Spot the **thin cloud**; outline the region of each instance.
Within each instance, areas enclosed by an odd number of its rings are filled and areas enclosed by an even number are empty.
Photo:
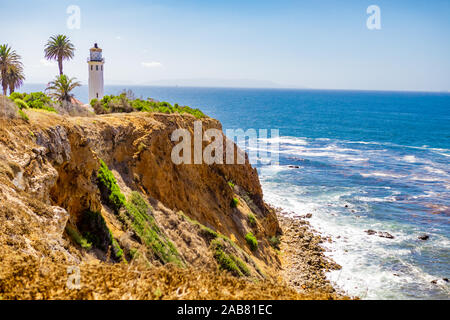
[[[55,67],[57,66],[56,62],[50,61],[46,59],[44,59],[44,58],[40,60],[40,64],[43,66],[48,67]]]
[[[143,64],[141,65],[147,68],[156,68],[164,66],[159,62],[151,61],[153,62],[144,62],[140,63]]]

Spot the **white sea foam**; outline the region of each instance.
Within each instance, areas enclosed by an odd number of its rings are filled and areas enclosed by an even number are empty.
[[[406,156],[402,157],[404,158],[400,158],[404,161],[411,163],[416,163],[418,161],[416,157],[413,155],[408,155]]]
[[[308,143],[308,141],[304,138],[293,137],[285,136],[279,136],[281,137],[267,138],[260,138],[259,140],[264,142],[275,143],[283,144],[300,145],[307,145]]]
[[[433,177],[427,176],[422,176],[414,175],[410,177],[410,180],[418,181],[429,182],[437,182],[442,181],[442,178]]]
[[[393,190],[390,195],[382,197],[371,196],[370,192],[354,187],[341,187],[338,191],[331,187],[308,186],[294,185],[284,181],[274,182],[273,178],[277,176],[278,169],[263,167],[261,171],[262,177],[261,181],[266,201],[289,212],[296,212],[292,216],[314,213],[310,221],[313,228],[325,235],[333,237],[333,244],[325,243],[327,254],[343,267],[340,271],[329,272],[328,277],[337,287],[351,295],[355,295],[365,299],[379,299],[420,298],[427,294],[428,287],[433,277],[418,267],[412,265],[407,261],[411,254],[411,243],[417,240],[417,232],[405,225],[387,224],[365,214],[370,209],[369,204],[373,202],[395,201],[395,195],[399,194],[399,190]],[[401,178],[410,176],[390,172],[377,171],[366,173],[362,175],[386,178]],[[371,229],[388,232],[394,235],[395,239],[388,239],[367,235],[366,229]],[[430,241],[430,245],[438,247],[447,242],[438,239]],[[392,187],[382,186],[377,189],[392,190]],[[362,204],[356,204],[348,199],[359,200]],[[426,195],[430,197],[436,196],[430,191]],[[357,194],[367,194],[367,196],[357,196]],[[446,291],[442,289],[443,295]]]
[[[437,174],[446,176],[449,174],[445,171],[434,167],[426,166],[423,168],[428,172]]]
[[[396,174],[389,172],[373,172],[369,173],[360,173],[360,175],[366,178],[371,177],[379,177],[396,178],[403,178],[407,176],[405,175]]]

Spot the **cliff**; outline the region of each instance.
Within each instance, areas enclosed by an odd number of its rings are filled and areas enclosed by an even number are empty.
[[[197,118],[188,114],[169,114],[141,112],[80,117],[62,116],[47,112],[27,110],[28,119],[0,119],[0,299],[266,299],[342,299],[329,284],[323,272],[334,267],[322,253],[320,236],[301,237],[310,231],[289,224],[283,237],[275,210],[265,204],[257,172],[250,164],[174,164],[170,156],[176,143],[170,140],[174,129],[185,129],[192,133]],[[212,128],[222,130],[218,120],[202,117],[203,131]],[[288,250],[299,238],[303,239],[296,250]]]
[[[89,117],[65,117],[54,114],[28,110],[29,121],[0,119],[0,241],[3,272],[0,278],[4,280],[12,276],[5,266],[7,260],[11,265],[16,260],[50,261],[57,264],[81,266],[87,263],[133,264],[136,260],[150,267],[160,267],[170,264],[182,268],[194,268],[214,272],[219,268],[238,278],[276,280],[280,264],[277,253],[268,241],[280,232],[275,212],[264,203],[257,172],[247,163],[243,165],[175,165],[171,160],[171,152],[175,143],[170,140],[174,129],[184,128],[192,132],[196,118],[190,115],[147,113],[115,114]],[[221,124],[214,119],[203,118],[203,130],[214,128],[221,130]],[[257,247],[251,247],[244,237],[250,232],[257,238]]]

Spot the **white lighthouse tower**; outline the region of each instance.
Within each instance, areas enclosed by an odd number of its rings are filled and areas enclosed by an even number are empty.
[[[102,50],[98,46],[96,42],[93,48],[90,49],[90,56],[87,61],[89,66],[89,103],[93,99],[97,99],[99,100],[103,98],[104,94],[104,78],[103,71],[105,61],[102,55]]]

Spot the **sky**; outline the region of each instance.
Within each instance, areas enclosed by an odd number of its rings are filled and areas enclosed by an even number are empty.
[[[95,41],[102,48],[105,59],[105,84],[130,85],[174,85],[284,87],[322,89],[393,90],[424,91],[450,91],[450,1],[401,0],[391,1],[372,0],[338,1],[319,0],[296,1],[235,0],[219,1],[212,0],[154,1],[130,0],[126,1],[110,0],[30,0],[12,1],[0,0],[0,44],[7,43],[22,56],[27,83],[48,83],[59,72],[55,63],[44,59],[44,45],[50,36],[61,33],[68,35],[76,48],[75,59],[64,63],[64,72],[87,85],[88,69],[86,60]],[[369,30],[366,23],[370,15],[366,10],[371,4],[380,7],[381,29]],[[75,21],[67,11],[73,5],[80,9],[79,28],[69,28],[67,23]]]

